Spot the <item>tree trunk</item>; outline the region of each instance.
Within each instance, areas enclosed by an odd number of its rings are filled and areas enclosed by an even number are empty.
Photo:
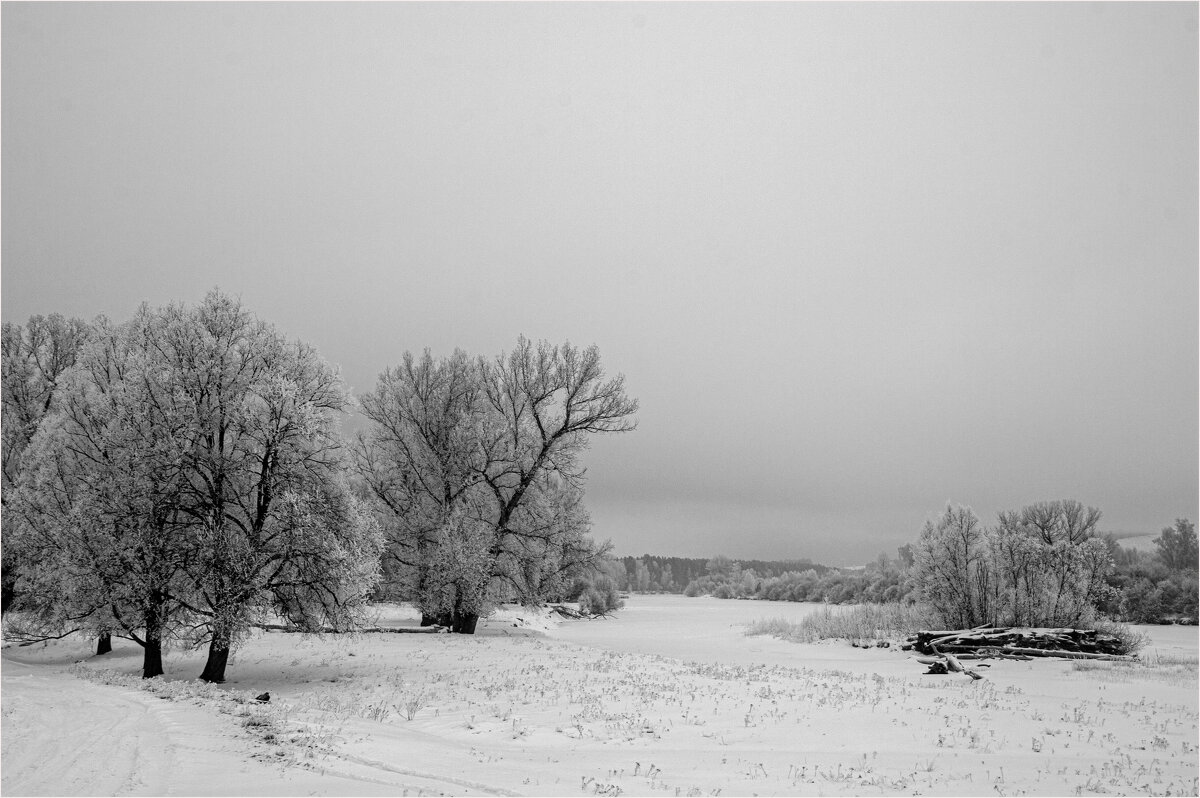
[[[455,631],[462,635],[475,635],[475,624],[479,624],[479,615],[473,612],[465,612],[455,619]]]
[[[6,613],[16,597],[15,584],[15,580],[11,578],[6,567],[0,579],[0,614]]]
[[[163,674],[162,653],[161,640],[157,638],[151,639],[148,636],[144,648],[143,675],[144,679],[154,678]]]
[[[479,615],[474,613],[464,610],[463,593],[461,588],[456,585],[454,606],[452,611],[449,625],[452,633],[467,634],[474,634]]]
[[[111,632],[105,631],[100,633],[97,639],[97,645],[96,654],[97,656],[106,654],[112,652]]]
[[[455,614],[451,627],[451,632],[462,634],[475,634],[477,623],[479,619],[479,615],[474,613],[465,612]]]
[[[208,657],[203,671],[199,678],[204,681],[212,683],[223,683],[225,679],[225,672],[229,655],[229,642],[228,633],[214,631],[209,650]]]
[[[163,620],[162,616],[163,600],[160,593],[152,591],[148,607],[144,612],[145,634],[143,669],[143,679],[158,677],[164,673],[162,661],[162,630]]]

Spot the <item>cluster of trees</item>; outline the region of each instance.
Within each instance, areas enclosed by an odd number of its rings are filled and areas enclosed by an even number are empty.
[[[376,582],[381,539],[374,520],[347,483],[336,420],[351,400],[334,371],[309,346],[288,340],[226,297],[213,293],[198,307],[140,308],[130,321],[117,326],[102,318],[90,326],[56,317],[32,320],[25,330],[6,324],[3,337],[5,556],[23,608],[46,628],[122,634],[144,647],[143,676],[161,675],[163,643],[174,638],[209,646],[202,679],[222,682],[229,652],[250,625],[272,610],[304,628],[347,627]]]
[[[440,623],[460,632],[472,633],[479,618],[499,597],[513,597],[527,605],[566,596],[602,568],[609,548],[591,540],[589,517],[583,504],[581,455],[589,435],[633,430],[637,403],[625,394],[623,377],[605,378],[597,349],[534,344],[522,337],[513,352],[491,359],[470,357],[461,350],[446,358],[406,354],[401,365],[385,371],[374,391],[361,399],[363,412],[372,428],[358,437],[353,448],[358,472],[380,512],[387,544],[383,567],[389,595],[416,602],[426,624]]]
[[[1187,519],[1177,519],[1173,526],[1164,528],[1156,539],[1154,552],[1143,552],[1111,542],[1110,549],[1114,565],[1107,579],[1114,591],[1101,607],[1104,612],[1123,621],[1138,623],[1197,623],[1200,591],[1197,576],[1200,559],[1195,525]]]
[[[1027,626],[1073,626],[1090,621],[1111,590],[1106,579],[1112,565],[1108,547],[1097,533],[1100,511],[1071,500],[1036,503],[1016,511],[1001,511],[996,526],[985,528],[970,508],[950,505],[936,521],[927,521],[914,550],[916,579],[921,597],[950,628],[971,628],[985,623]]]
[[[307,630],[354,628],[368,599],[387,596],[415,601],[429,619],[469,633],[491,602],[505,597],[533,603],[575,591],[595,606],[608,605],[604,548],[590,540],[579,458],[588,434],[632,430],[636,402],[625,396],[622,378],[604,379],[597,351],[520,340],[513,353],[495,358],[405,356],[402,366],[384,372],[375,391],[361,401],[372,427],[352,442],[344,441],[338,425],[354,401],[336,373],[309,345],[289,339],[216,290],[197,306],[142,307],[123,325],[99,318],[93,324],[51,316],[3,326],[3,608],[18,607],[29,632],[52,637],[83,630],[99,636],[101,653],[113,633],[134,640],[144,648],[143,676],[161,675],[163,646],[170,642],[209,646],[202,679],[223,682],[229,653],[254,625],[273,614]]]
[[[1125,621],[1146,623],[1197,622],[1197,539],[1193,523],[1180,518],[1157,537],[1154,555],[1124,549],[1113,540],[1097,534],[1100,511],[1071,500],[1038,503],[1016,511],[1000,512],[996,526],[984,529],[969,508],[949,507],[936,522],[928,521],[915,550],[915,572],[920,598],[937,610],[948,625],[964,628],[984,623],[1036,626],[1079,625],[1101,614]]]

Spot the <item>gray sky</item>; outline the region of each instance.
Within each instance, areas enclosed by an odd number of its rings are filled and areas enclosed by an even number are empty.
[[[126,318],[139,302],[198,301],[213,285],[240,295],[254,312],[315,345],[361,391],[406,351],[499,353],[519,336],[596,345],[642,405],[638,432],[596,442],[588,458],[594,531],[624,554],[810,558],[857,564],[907,541],[949,500],[970,505],[989,523],[997,510],[1057,497],[1101,507],[1105,529],[1156,532],[1178,516],[1198,517],[1198,167],[1197,4],[715,4],[153,4],[4,4],[2,8],[2,318],[21,323],[34,312]]]

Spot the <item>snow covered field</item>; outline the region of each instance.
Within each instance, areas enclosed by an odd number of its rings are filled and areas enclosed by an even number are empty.
[[[814,605],[637,595],[611,620],[556,622],[543,615],[509,609],[486,621],[477,637],[384,633],[319,638],[260,632],[230,661],[230,682],[216,688],[196,682],[204,655],[178,651],[167,656],[167,678],[144,683],[139,679],[140,649],[118,640],[113,654],[92,658],[90,641],[70,639],[31,647],[4,646],[2,676],[2,791],[6,796],[39,794],[362,795],[458,794],[731,796],[736,795],[949,795],[1198,794],[1197,628],[1145,627],[1154,639],[1143,664],[995,661],[978,683],[959,675],[927,676],[911,656],[894,649],[860,650],[841,643],[802,645],[743,634],[745,623],[769,617],[799,618]],[[382,626],[415,625],[415,616],[404,607],[383,608]],[[268,690],[269,704],[252,700]]]

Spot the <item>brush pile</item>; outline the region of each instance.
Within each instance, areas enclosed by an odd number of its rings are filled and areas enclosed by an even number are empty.
[[[990,626],[961,630],[919,631],[902,646],[903,650],[913,650],[924,655],[952,654],[961,659],[1055,657],[1077,659],[1127,659],[1122,641],[1115,636],[1097,631],[1065,628],[1011,628]]]

